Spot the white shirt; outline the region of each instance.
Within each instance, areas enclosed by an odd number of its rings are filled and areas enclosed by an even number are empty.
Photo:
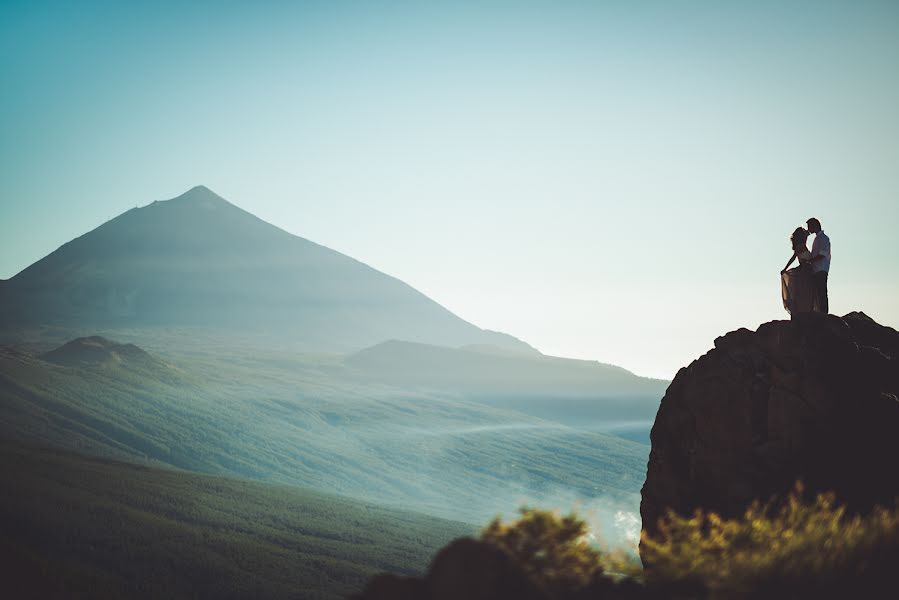
[[[812,257],[821,256],[825,257],[821,260],[812,262],[813,272],[829,272],[831,260],[831,244],[828,236],[823,231],[819,231],[815,236],[812,246],[811,253]]]

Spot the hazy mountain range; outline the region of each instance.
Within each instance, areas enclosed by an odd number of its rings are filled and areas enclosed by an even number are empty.
[[[648,431],[667,382],[643,378],[617,366],[545,356],[511,335],[476,328],[404,283],[346,256],[283,231],[235,207],[202,186],[174,199],[133,209],[70,242],[7,281],[0,282],[0,440],[8,451],[34,458],[34,448],[51,447],[64,458],[52,460],[40,487],[60,496],[72,489],[68,468],[96,470],[82,455],[155,467],[152,478],[182,491],[208,485],[208,480],[166,477],[165,468],[299,487],[319,507],[318,492],[349,498],[346,510],[359,512],[359,501],[454,520],[456,529],[480,525],[497,513],[511,514],[523,503],[589,509],[612,541],[633,532],[648,453]],[[89,500],[70,517],[99,528],[91,510],[115,506],[132,538],[146,530],[149,555],[160,555],[147,521],[127,506],[141,502],[132,471],[108,468],[125,474],[127,507],[115,490],[96,478],[78,493]],[[313,540],[286,533],[269,552],[298,557],[343,526],[340,513],[321,521]],[[311,581],[321,572],[356,581],[373,565],[407,573],[422,568],[420,559],[389,566],[361,559],[349,566],[310,566]],[[203,527],[223,521],[176,511],[200,501],[181,495],[173,505],[166,493],[150,512],[177,512],[179,525]],[[117,552],[100,543],[59,553],[64,564],[75,551],[92,570]],[[254,498],[235,498],[225,527],[253,520]],[[391,551],[406,558],[422,547],[420,528],[404,539],[391,533]],[[9,497],[10,520],[34,520],[27,498]],[[447,535],[444,523],[417,516],[408,519],[436,530],[435,539]],[[38,558],[54,549],[36,545],[29,551]],[[259,493],[276,499],[284,494],[259,488]],[[42,557],[28,567],[46,572]],[[270,539],[264,527],[252,533]]]
[[[478,328],[460,318],[406,284],[346,256],[279,229],[234,206],[205,187],[197,186],[177,198],[132,209],[63,246],[0,285],[0,341],[17,345],[31,342],[31,350],[44,351],[76,337],[105,336],[137,345],[163,356],[181,353],[221,358],[222,353],[244,354],[272,348],[308,354],[343,354],[345,368],[337,377],[450,394],[576,426],[604,428],[611,420],[638,424],[633,439],[648,442],[648,427],[667,382],[638,377],[619,367],[586,361],[547,357],[510,335]]]

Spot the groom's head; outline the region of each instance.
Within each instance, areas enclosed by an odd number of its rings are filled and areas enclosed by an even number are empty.
[[[820,232],[822,228],[820,222],[817,218],[811,217],[813,218],[808,219],[807,222],[808,229],[810,233],[816,234]]]

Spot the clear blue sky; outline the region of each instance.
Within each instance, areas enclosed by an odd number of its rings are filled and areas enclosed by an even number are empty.
[[[201,182],[240,206],[290,231],[350,255],[411,284],[478,326],[511,332],[548,353],[617,363],[642,374],[669,378],[728,330],[786,316],[780,305],[778,272],[790,254],[787,236],[810,215],[819,216],[833,242],[832,311],[864,310],[885,324],[899,324],[899,2],[250,2],[5,2],[0,4],[0,278],[10,277],[63,243],[134,206],[174,196]]]

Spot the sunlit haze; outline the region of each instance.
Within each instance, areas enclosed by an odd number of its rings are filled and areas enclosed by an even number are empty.
[[[834,246],[830,283],[831,313],[862,310],[883,324],[899,327],[899,71],[899,4],[892,2],[762,2],[747,3],[671,2],[264,2],[132,3],[3,2],[0,15],[0,278],[7,279],[63,244],[134,206],[174,197],[199,183],[272,224],[360,260],[408,283],[470,322],[517,336],[545,353],[617,364],[642,375],[668,379],[730,330],[788,317],[781,304],[779,274],[790,255],[789,234],[811,216],[819,217]]]

